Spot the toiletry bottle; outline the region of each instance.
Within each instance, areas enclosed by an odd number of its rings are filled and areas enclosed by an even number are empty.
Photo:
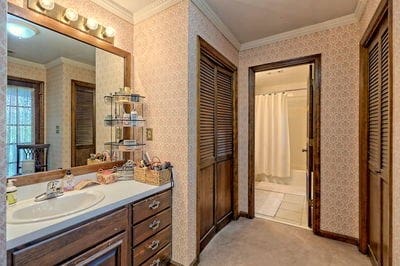
[[[136,121],[138,118],[138,114],[136,110],[134,108],[131,112],[131,121],[132,119],[131,124],[132,126],[136,126],[137,125],[137,121]]]
[[[17,201],[17,188],[14,184],[15,179],[8,179],[7,183],[6,194],[6,200],[8,205],[12,205],[16,203]]]
[[[63,182],[63,188],[64,192],[66,191],[70,191],[74,190],[75,180],[73,175],[69,169],[68,169],[65,176],[64,175]]]
[[[126,126],[130,126],[130,121],[128,120],[131,120],[131,115],[128,113],[123,113],[123,125]]]

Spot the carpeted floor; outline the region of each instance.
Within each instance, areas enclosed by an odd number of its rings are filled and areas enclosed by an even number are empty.
[[[249,219],[241,218],[237,221],[233,221],[229,224],[220,232],[214,238],[203,251],[200,256],[200,266],[219,266],[223,265],[246,266],[284,266],[288,265],[305,266],[340,266],[338,265],[348,266],[371,265],[370,261],[368,257],[359,253],[356,246],[333,240],[324,238],[314,235],[311,231],[295,227],[277,223],[257,218],[251,220]]]

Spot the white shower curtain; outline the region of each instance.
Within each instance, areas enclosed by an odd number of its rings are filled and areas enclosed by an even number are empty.
[[[283,177],[290,177],[290,154],[289,131],[287,97],[286,93],[276,93],[278,94],[260,95],[256,96],[255,109],[255,165],[256,175],[263,174],[270,176]]]

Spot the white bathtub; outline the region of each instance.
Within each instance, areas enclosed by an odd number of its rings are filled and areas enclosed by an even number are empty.
[[[306,184],[306,172],[307,171],[303,170],[292,169],[291,174],[291,180],[290,185],[301,186],[305,186]]]

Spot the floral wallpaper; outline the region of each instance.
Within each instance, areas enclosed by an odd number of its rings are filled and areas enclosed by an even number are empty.
[[[400,206],[400,129],[400,0],[393,0],[393,73],[393,170],[392,174],[393,182],[393,251],[393,265],[398,266],[400,265],[400,208],[397,206]]]
[[[1,160],[0,158],[0,265],[5,265],[6,261],[6,226],[5,213],[6,209],[5,202],[6,162],[3,155]],[[7,39],[5,30],[0,30],[0,106],[6,106],[6,95],[7,75],[6,71],[7,67]],[[6,0],[0,0],[0,29],[5,29],[6,27],[7,4]],[[6,154],[5,145],[6,137],[6,133],[5,128],[3,125],[0,129],[0,154]],[[6,119],[5,112],[0,112],[0,121],[4,124]]]
[[[173,241],[173,260],[188,266],[194,258],[195,247],[191,235],[195,230],[193,215],[187,211],[192,204],[194,194],[189,193],[193,184],[188,175],[188,108],[188,95],[187,91],[188,83],[188,45],[187,41],[188,31],[188,1],[182,1],[177,4],[135,25],[134,30],[135,90],[146,97],[145,102],[147,108],[145,112],[146,126],[153,129],[153,141],[146,141],[146,150],[153,156],[157,156],[162,160],[167,160],[172,162],[174,166],[175,187],[173,191]]]
[[[356,24],[351,24],[282,41],[249,50],[241,51],[239,57],[239,90],[238,94],[239,105],[239,209],[247,212],[247,191],[248,187],[247,172],[248,143],[247,139],[248,125],[248,68],[252,66],[315,54],[322,54],[321,103],[321,229],[358,238],[358,73],[358,28]]]

